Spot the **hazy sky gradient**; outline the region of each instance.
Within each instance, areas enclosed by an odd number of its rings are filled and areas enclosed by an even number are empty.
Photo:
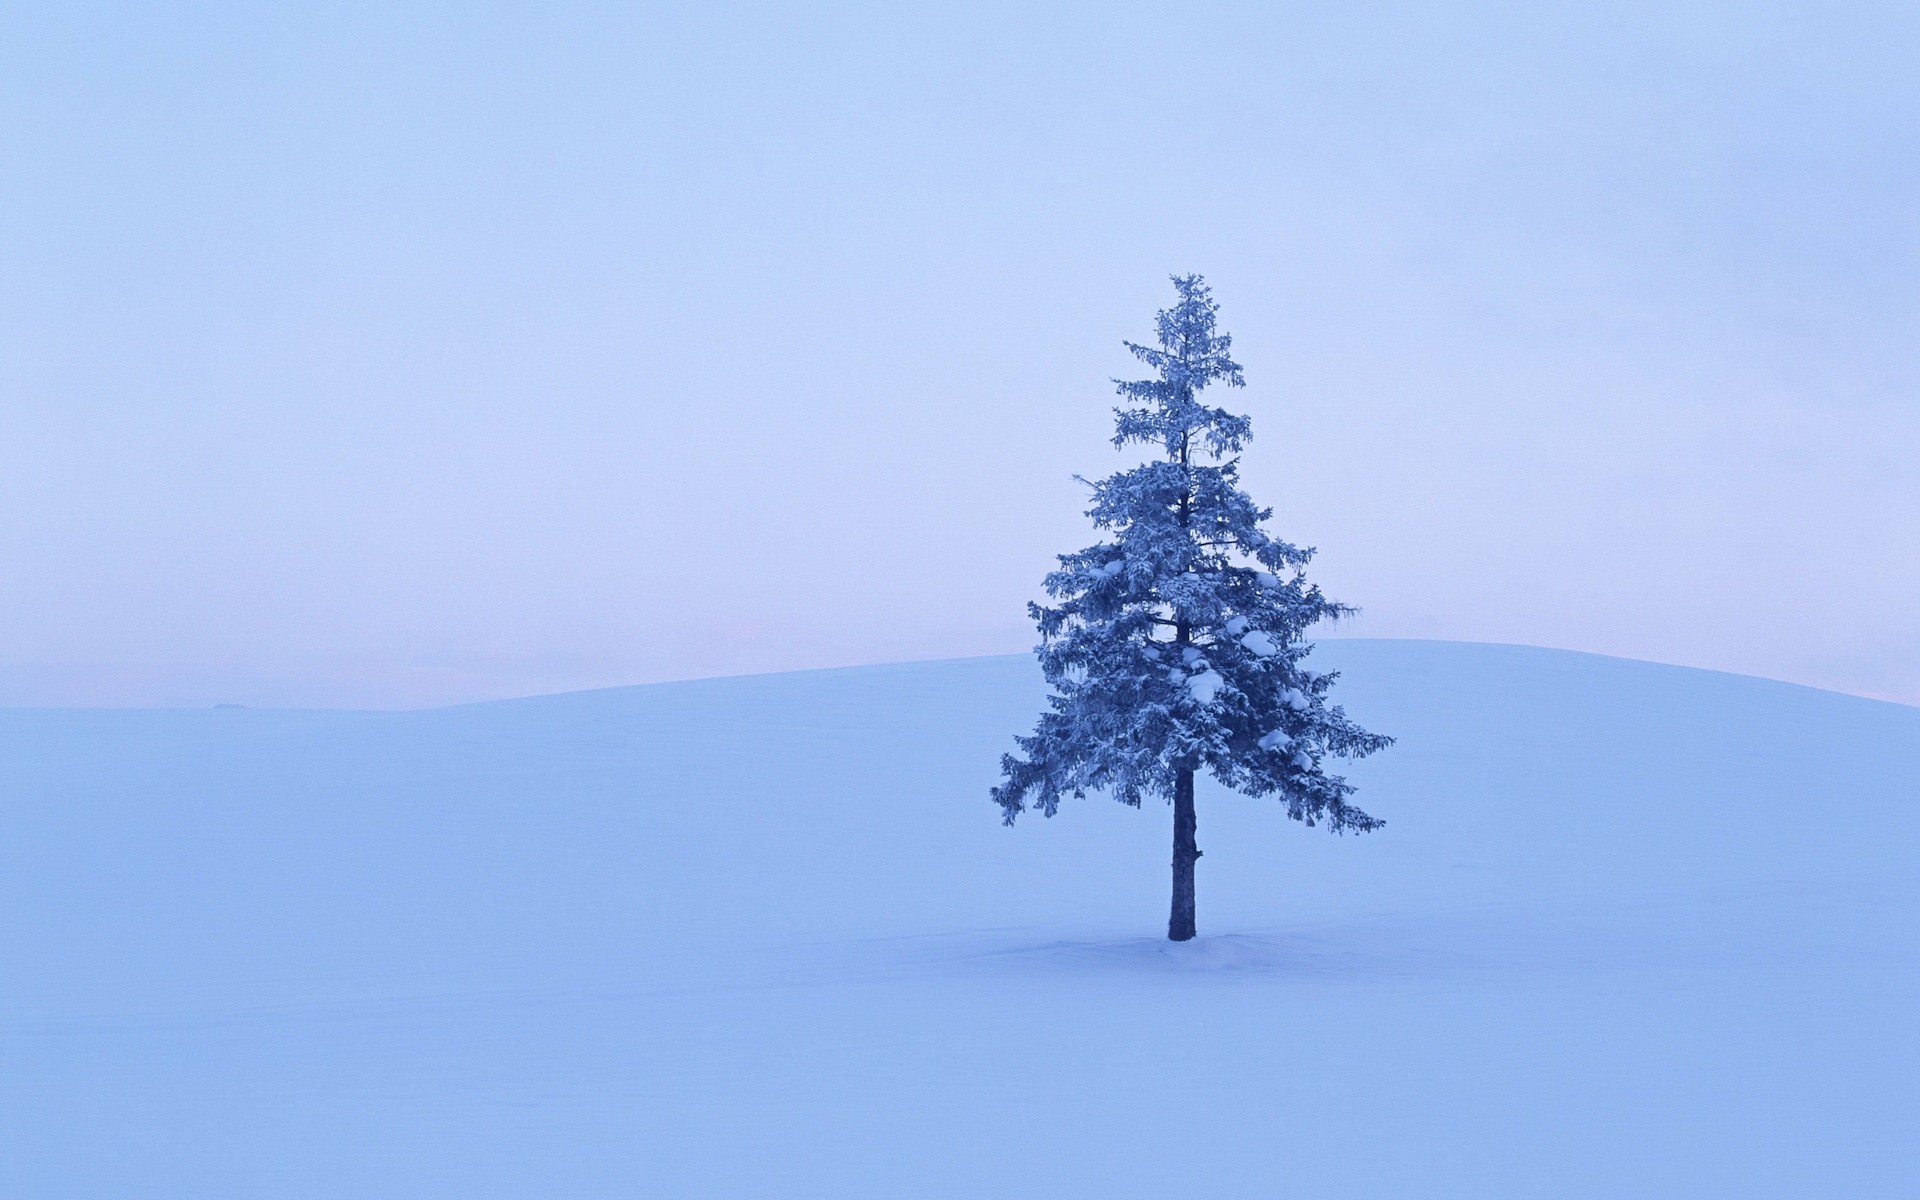
[[[1531,642],[1729,669],[1920,702],[1920,18],[1909,4],[1438,4],[970,6],[948,14],[864,8],[384,3],[357,5],[11,5],[0,20],[0,703],[409,705],[685,676],[1020,650],[1034,640],[1023,610],[1055,553],[1090,542],[1074,475],[1110,472],[1110,386],[1180,270],[1209,275],[1251,385],[1232,399],[1256,418],[1245,477],[1283,536],[1322,547],[1316,577],[1365,612],[1354,633]]]

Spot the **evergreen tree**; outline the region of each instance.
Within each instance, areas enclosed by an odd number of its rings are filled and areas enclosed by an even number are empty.
[[[1308,627],[1355,611],[1325,598],[1302,574],[1314,551],[1276,539],[1260,529],[1272,511],[1258,507],[1238,486],[1237,456],[1250,439],[1249,419],[1200,402],[1207,385],[1243,386],[1242,368],[1230,358],[1231,338],[1215,330],[1216,303],[1198,275],[1173,278],[1179,302],[1158,314],[1157,348],[1125,343],[1156,377],[1119,382],[1115,447],[1144,442],[1156,451],[1153,460],[1093,484],[1089,517],[1110,539],[1060,558],[1044,585],[1056,605],[1029,605],[1043,641],[1036,650],[1053,694],[1032,735],[1016,739],[1022,754],[1003,757],[1004,780],[992,793],[1009,826],[1030,803],[1051,818],[1064,795],[1100,791],[1137,808],[1145,796],[1169,797],[1174,808],[1173,891],[1169,938],[1194,937],[1195,773],[1204,769],[1231,790],[1283,799],[1290,817],[1337,832],[1374,830],[1382,823],[1346,801],[1355,789],[1326,769],[1329,760],[1360,758],[1392,743],[1357,726],[1326,699],[1337,674],[1307,670]]]

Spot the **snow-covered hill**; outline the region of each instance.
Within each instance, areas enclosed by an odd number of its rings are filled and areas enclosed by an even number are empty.
[[[1545,650],[1445,643],[1334,641],[1321,647],[1353,715],[1400,743],[1353,773],[1384,831],[1341,840],[1285,822],[1276,803],[1201,791],[1200,941],[1164,943],[1169,815],[1092,799],[1005,830],[987,796],[999,754],[1038,711],[1038,673],[1024,656],[703,681],[409,713],[9,710],[0,723],[0,1195],[27,1197],[1254,1196],[1329,1197],[1893,1196],[1917,1185],[1920,710],[1739,677]]]

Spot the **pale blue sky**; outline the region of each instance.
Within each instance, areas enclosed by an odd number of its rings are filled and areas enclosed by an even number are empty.
[[[0,703],[416,704],[696,675],[1021,650],[1034,640],[1022,610],[1055,553],[1090,541],[1073,475],[1110,471],[1108,377],[1131,369],[1119,339],[1145,337],[1174,270],[1207,273],[1246,367],[1256,435],[1245,473],[1283,535],[1322,547],[1318,578],[1365,613],[1353,633],[1529,642],[1662,659],[1920,701],[1920,25],[1908,4],[1667,4],[977,5],[943,14],[874,8],[384,3],[357,5],[9,5],[0,23]]]

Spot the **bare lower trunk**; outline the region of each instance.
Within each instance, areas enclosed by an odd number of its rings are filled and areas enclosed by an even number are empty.
[[[1201,854],[1196,845],[1196,816],[1194,802],[1194,776],[1192,770],[1179,770],[1176,776],[1174,795],[1173,887],[1168,937],[1175,941],[1191,940],[1196,934],[1195,909],[1194,865]]]

